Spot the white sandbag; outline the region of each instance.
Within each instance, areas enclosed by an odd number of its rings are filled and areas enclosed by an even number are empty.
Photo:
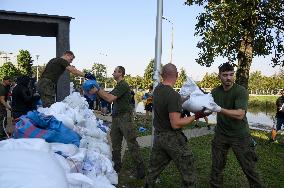
[[[0,163],[0,188],[63,188],[68,188],[68,185],[64,170],[62,169],[60,165],[51,153],[44,152],[40,151],[26,150],[0,150],[0,154],[1,158]]]
[[[104,155],[110,159],[111,159],[111,150],[109,145],[101,140],[97,139],[93,137],[85,136],[82,140],[81,138],[80,147],[88,148],[88,150],[91,150],[99,153],[103,155]]]
[[[87,152],[87,156],[85,160],[84,167],[83,166],[84,174],[86,175],[92,179],[94,179],[98,176],[106,176],[106,174],[114,174],[113,178],[114,177],[117,177],[115,170],[113,169],[113,165],[111,160],[107,158],[103,155],[94,151],[88,150]],[[111,180],[111,184],[118,184],[117,179],[109,179],[110,182]]]
[[[56,153],[53,153],[54,156],[62,168],[64,169],[66,175],[67,174],[71,172],[71,168],[67,160],[62,156]]]
[[[94,178],[94,184],[93,188],[115,188],[115,186],[111,185],[110,181],[104,176],[96,176],[98,177]]]
[[[57,152],[62,155],[67,157],[75,155],[79,150],[77,146],[73,144],[69,144],[57,143],[50,143],[51,149],[53,152]]]
[[[81,109],[88,108],[88,104],[85,98],[80,96],[80,93],[76,92],[74,92],[72,93],[63,100],[63,102],[67,104],[72,108],[79,107]]]
[[[179,92],[181,96],[185,98],[189,96],[193,93],[198,94],[203,94],[203,93],[196,84],[190,77],[187,77],[187,79],[183,84]]]
[[[67,179],[69,184],[69,188],[94,188],[94,181],[86,176],[80,173],[69,173],[71,174],[67,174]]]
[[[79,151],[74,155],[67,158],[66,159],[69,164],[70,168],[70,172],[77,172],[75,173],[80,172],[81,174],[83,167],[83,163],[86,157],[87,153],[87,149],[85,148],[79,148]]]
[[[182,104],[182,108],[187,110],[187,111],[195,113],[203,110],[205,108],[203,107],[209,104],[209,103],[214,101],[212,95],[210,94],[200,94],[193,93],[189,96],[191,97]]]
[[[0,142],[0,150],[5,150],[3,151],[10,150],[32,150],[46,152],[50,152],[50,147],[48,143],[43,139],[39,138],[22,138],[20,139],[10,139],[4,140]]]
[[[196,84],[190,77],[187,77],[187,79],[184,83],[180,91],[180,95],[185,98],[186,98],[190,97],[182,104],[182,108],[190,112],[196,113],[205,109],[204,106],[207,106],[209,103],[214,101],[212,95],[210,94],[204,94]],[[211,112],[207,110],[206,112],[210,113]]]
[[[75,124],[72,118],[69,117],[65,114],[54,114],[54,116],[57,120],[62,121],[63,124],[67,127],[71,129],[75,128],[74,127],[74,123]]]

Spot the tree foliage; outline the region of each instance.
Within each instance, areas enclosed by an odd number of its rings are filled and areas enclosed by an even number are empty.
[[[18,67],[19,70],[22,75],[26,75],[32,77],[32,69],[33,61],[30,54],[28,50],[20,50],[19,53],[19,55],[17,55],[17,59]]]
[[[149,88],[152,84],[153,86],[153,82],[154,66],[154,59],[151,59],[144,72],[143,83],[143,87],[145,88]]]
[[[181,88],[182,86],[182,85],[186,79],[187,77],[186,72],[184,68],[181,68],[180,72],[179,73],[178,78],[174,86],[176,88]]]
[[[98,83],[103,84],[105,83],[107,75],[107,70],[105,65],[98,63],[94,63],[92,67],[92,72],[96,77]]]
[[[205,66],[211,66],[217,56],[227,57],[229,62],[233,62],[238,58],[237,82],[247,88],[249,76],[249,72],[253,56],[263,56],[272,55],[272,65],[274,66],[279,65],[284,66],[284,61],[283,57],[284,53],[283,40],[284,32],[284,12],[283,8],[284,4],[284,0],[237,0],[187,0],[184,4],[191,5],[196,4],[204,6],[204,12],[197,17],[198,21],[196,25],[196,35],[201,37],[201,41],[196,45],[200,50],[199,56],[196,60],[198,64]]]
[[[11,62],[6,62],[8,63],[4,63],[0,68],[0,79],[2,80],[4,76],[9,76],[11,78],[15,78],[19,75],[19,71],[18,70]]]
[[[220,81],[220,80],[217,73],[214,73],[210,74],[206,73],[201,82],[198,83],[198,86],[202,88],[211,88],[211,89],[216,87],[221,84]]]
[[[38,70],[39,80],[40,78],[40,77],[42,74],[45,68],[45,64],[44,66],[40,65],[38,66]],[[37,66],[32,66],[32,77],[35,77],[36,79],[37,73]]]
[[[284,89],[284,80],[281,76],[281,71],[278,73],[271,76],[265,76],[259,71],[255,71],[250,74],[249,84],[248,85],[248,89],[251,94],[277,94],[283,87]],[[201,82],[198,83],[198,86],[202,88],[212,89],[220,85],[220,80],[217,73],[214,73],[210,74],[206,73]]]
[[[143,78],[140,76],[133,77],[130,75],[126,75],[125,78],[126,82],[131,86],[134,88],[139,89],[143,88]]]

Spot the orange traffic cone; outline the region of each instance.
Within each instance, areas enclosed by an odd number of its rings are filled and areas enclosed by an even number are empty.
[[[271,134],[271,138],[274,142],[277,134],[277,133],[275,128],[273,126]]]

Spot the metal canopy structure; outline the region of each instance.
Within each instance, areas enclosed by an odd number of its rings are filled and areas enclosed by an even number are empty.
[[[31,13],[10,11],[0,10],[0,34],[24,35],[29,36],[54,37],[56,37],[56,57],[60,57],[66,50],[70,50],[70,41],[69,37],[70,31],[70,22],[73,17],[42,14]],[[61,101],[70,94],[70,76],[68,71],[65,71],[63,75],[60,78],[57,85],[57,96],[56,94],[57,101]]]

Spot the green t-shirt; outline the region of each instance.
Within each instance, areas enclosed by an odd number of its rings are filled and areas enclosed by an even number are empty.
[[[153,93],[153,105],[154,117],[153,124],[155,128],[155,131],[160,132],[169,131],[173,130],[171,126],[169,115],[169,113],[174,112],[181,112],[182,110],[181,102],[181,98],[179,94],[170,86],[160,83],[155,89]]]
[[[118,82],[114,89],[111,92],[111,94],[117,96],[117,98],[114,102],[113,105],[113,109],[112,113],[114,117],[115,116],[122,113],[130,112],[132,111],[131,102],[131,92],[130,88],[128,84],[125,80],[120,80],[122,81]]]
[[[41,76],[41,78],[46,78],[52,80],[53,83],[57,84],[57,82],[59,78],[64,71],[65,71],[66,67],[70,65],[65,59],[61,58],[53,58],[48,62],[44,71]]]
[[[247,90],[243,87],[235,83],[230,90],[226,91],[225,92],[222,86],[220,86],[212,90],[212,95],[216,103],[223,108],[228,109],[242,109],[246,111],[247,111],[248,101],[248,94]],[[249,134],[249,128],[246,116],[246,114],[242,120],[240,120],[223,115],[225,114],[218,113],[217,116],[217,120],[216,133],[220,133],[227,136],[234,137],[243,137]]]

